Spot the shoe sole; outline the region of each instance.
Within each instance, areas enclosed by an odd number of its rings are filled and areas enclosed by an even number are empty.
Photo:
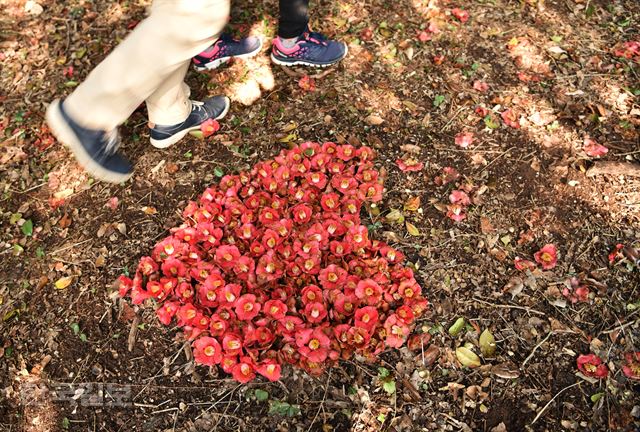
[[[127,181],[134,173],[124,174],[108,170],[93,160],[62,115],[60,105],[60,100],[58,99],[50,104],[46,111],[46,121],[52,133],[58,141],[64,144],[73,154],[81,167],[96,179],[112,183],[122,183]]]
[[[184,130],[170,137],[163,140],[157,140],[150,137],[151,144],[156,148],[161,149],[165,149],[175,144],[181,140],[189,133],[193,131],[200,130],[200,125],[198,125]],[[215,117],[215,120],[220,120],[224,118],[227,114],[230,108],[230,99],[225,96],[226,106],[222,113]]]
[[[274,56],[273,51],[271,54],[271,60],[276,64],[282,66],[305,66],[319,68],[326,68],[335,65],[346,57],[348,53],[348,47],[345,43],[345,51],[344,55],[340,58],[331,63],[323,64],[318,64],[308,61],[298,60],[291,62],[281,60]]]
[[[223,57],[215,60],[211,62],[205,64],[201,66],[196,65],[194,66],[195,70],[202,72],[208,70],[213,70],[218,68],[232,59],[239,59],[241,60],[251,58],[255,56],[262,50],[263,46],[262,40],[260,40],[260,45],[255,50],[248,53],[235,56]]]

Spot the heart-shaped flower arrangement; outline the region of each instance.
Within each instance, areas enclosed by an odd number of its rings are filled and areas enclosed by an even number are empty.
[[[384,243],[369,238],[367,228],[361,224],[360,213],[363,202],[379,202],[382,197],[382,179],[373,164],[373,149],[328,143],[306,143],[281,153],[272,160],[259,163],[248,173],[224,176],[218,185],[207,188],[197,202],[191,202],[183,212],[184,223],[156,245],[150,256],[141,259],[133,279],[121,275],[120,294],[130,296],[134,305],[153,298],[159,320],[167,326],[175,319],[193,345],[195,362],[210,366],[219,365],[239,382],[248,382],[260,374],[273,381],[280,379],[282,364],[289,363],[316,375],[341,358],[347,359],[356,354],[372,359],[389,347],[400,347],[406,340],[415,319],[424,312],[428,304],[410,268],[402,267],[403,254]]]

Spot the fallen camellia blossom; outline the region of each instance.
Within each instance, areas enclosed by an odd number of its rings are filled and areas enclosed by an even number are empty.
[[[134,304],[148,303],[155,306],[158,319],[164,325],[176,324],[192,344],[195,363],[212,367],[218,365],[238,382],[245,383],[260,375],[271,381],[280,379],[283,364],[289,364],[317,375],[340,359],[348,359],[357,355],[373,361],[384,351],[404,345],[416,319],[423,314],[428,304],[412,270],[402,265],[403,254],[382,242],[370,239],[368,229],[361,223],[360,212],[365,202],[379,202],[382,198],[382,177],[373,164],[374,151],[370,148],[307,142],[254,166],[251,171],[225,176],[184,209],[182,225],[171,230],[171,235],[157,243],[149,256],[141,258],[133,278],[120,276],[120,296],[129,296]]]
[[[585,376],[599,378],[599,379],[604,378],[608,375],[609,370],[599,357],[594,354],[587,354],[578,356],[577,361],[577,366],[580,372],[582,372]]]
[[[632,59],[637,56],[640,60],[640,42],[636,41],[628,41],[623,43],[621,48],[614,50],[614,54],[618,57],[629,59]]]
[[[474,89],[480,92],[485,92],[488,90],[489,86],[486,82],[480,80],[476,80],[475,82],[474,80],[473,87]]]
[[[201,124],[200,129],[204,138],[206,138],[214,134],[220,129],[220,125],[217,120],[213,119],[209,119],[207,120]]]
[[[631,379],[640,380],[640,351],[635,352],[627,352],[624,356],[626,363],[622,368],[624,375]]]
[[[470,16],[468,12],[459,8],[453,8],[451,11],[452,15],[462,23],[466,23],[468,20]]]
[[[603,156],[608,153],[608,148],[602,145],[601,145],[591,138],[587,136],[584,139],[583,149],[588,156],[593,157],[598,157]]]
[[[445,58],[445,56],[443,55],[437,55],[433,57],[433,60],[434,64],[439,65],[440,65],[444,62]]]
[[[424,164],[412,158],[405,159],[399,159],[395,162],[402,172],[413,172],[422,170],[424,168]]]
[[[506,125],[516,129],[519,129],[520,127],[518,115],[511,109],[507,109],[501,113],[501,116],[503,120]]]
[[[466,218],[465,207],[459,204],[451,204],[446,207],[448,208],[447,215],[449,218],[456,222],[460,222]]]
[[[303,90],[307,92],[312,92],[316,90],[315,80],[307,75],[305,75],[300,78],[298,82],[298,86]]]
[[[449,196],[449,199],[452,204],[459,204],[463,206],[468,206],[472,203],[469,197],[465,191],[459,190],[453,190]]]
[[[467,148],[473,143],[474,139],[474,134],[471,132],[462,132],[458,134],[457,134],[455,138],[455,144],[462,148]]]
[[[419,31],[417,35],[417,39],[421,42],[427,42],[431,40],[432,38],[430,33],[424,30],[420,31]]]
[[[580,281],[576,278],[572,277],[568,282],[562,292],[563,296],[571,301],[571,303],[583,302],[587,302],[589,299],[589,288],[583,285],[580,285]]]
[[[541,265],[544,270],[548,270],[552,269],[556,266],[557,262],[557,250],[554,244],[547,244],[541,249],[537,252],[534,255],[535,260]]]
[[[523,259],[517,256],[514,260],[514,265],[516,269],[522,271],[527,270],[532,271],[536,268],[536,264],[532,261]]]
[[[452,182],[460,178],[460,174],[455,168],[451,167],[444,167],[442,170],[442,175],[436,176],[434,179],[434,183],[439,186],[442,186]]]
[[[608,260],[610,264],[613,264],[618,258],[622,258],[623,256],[620,251],[625,247],[624,244],[618,243],[615,248],[608,256]]]

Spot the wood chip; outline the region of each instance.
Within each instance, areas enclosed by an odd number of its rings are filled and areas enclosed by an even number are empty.
[[[592,167],[588,169],[586,174],[589,176],[604,175],[622,175],[636,177],[640,177],[640,164],[632,163],[608,161],[597,161]]]

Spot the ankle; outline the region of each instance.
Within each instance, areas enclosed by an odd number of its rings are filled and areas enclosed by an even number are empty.
[[[300,37],[288,38],[278,37],[280,44],[285,48],[293,48],[298,41]]]

